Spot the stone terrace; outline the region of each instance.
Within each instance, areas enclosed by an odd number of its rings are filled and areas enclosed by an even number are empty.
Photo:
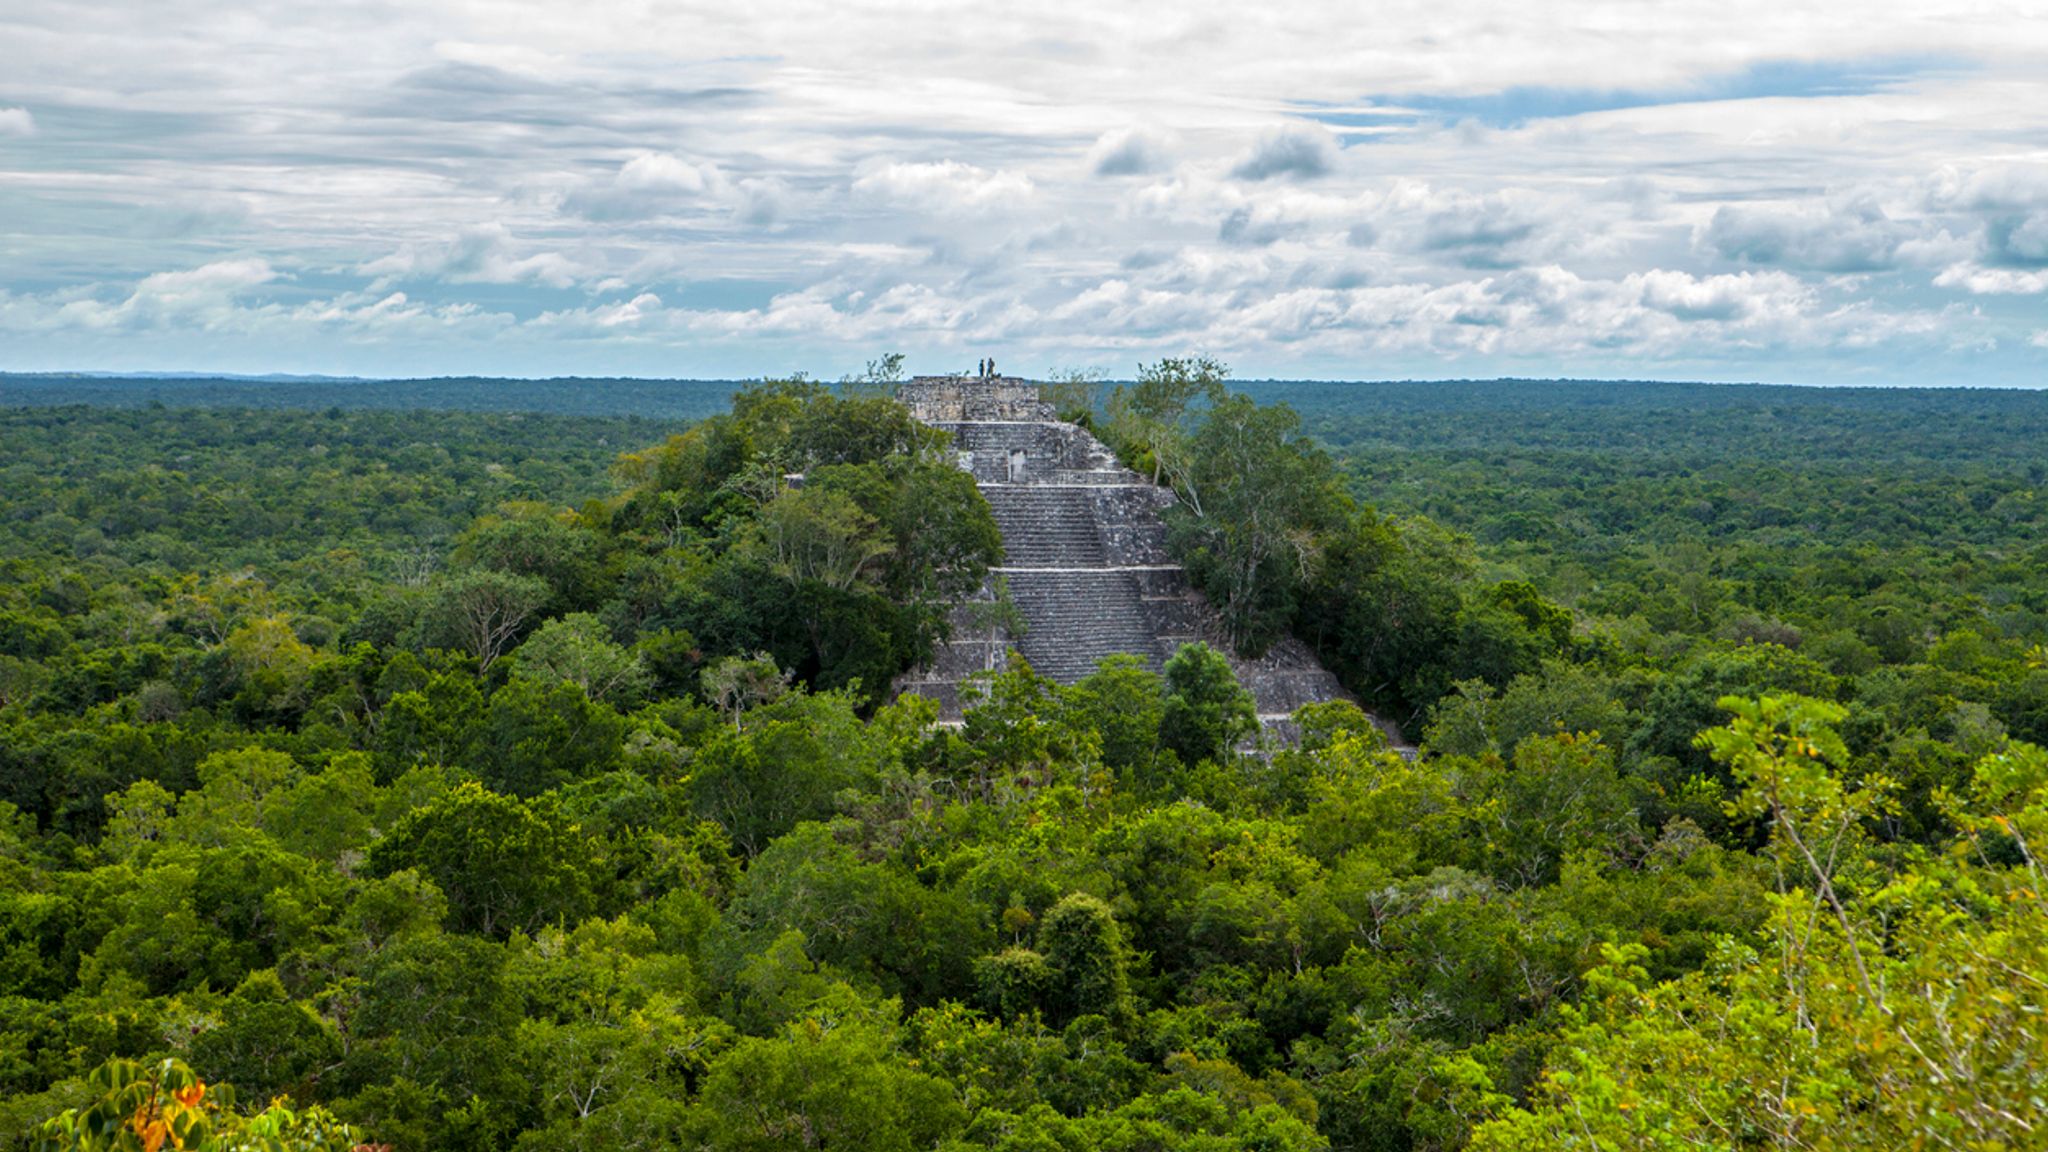
[[[961,718],[960,683],[975,672],[1000,667],[1011,648],[1056,683],[1070,684],[1091,673],[1101,657],[1122,652],[1141,656],[1156,672],[1181,644],[1201,639],[1228,652],[1217,617],[1167,554],[1162,513],[1175,496],[1120,465],[1105,445],[1079,426],[1058,421],[1033,382],[1011,377],[918,377],[900,387],[898,396],[920,420],[951,433],[961,468],[973,472],[1002,532],[1007,557],[976,600],[959,607],[953,616],[953,638],[928,665],[899,680],[897,691],[930,696],[940,703],[944,720]],[[1303,645],[1289,637],[1259,660],[1232,659],[1240,681],[1255,695],[1262,720],[1278,725],[1303,704],[1348,697]],[[990,621],[997,580],[1005,584],[1025,628],[1017,637]]]

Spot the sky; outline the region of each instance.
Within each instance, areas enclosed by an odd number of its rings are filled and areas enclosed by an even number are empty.
[[[0,8],[0,372],[47,370],[744,377],[800,371],[831,379],[895,350],[919,373],[967,369],[987,355],[1010,373],[1129,372],[1163,355],[1213,354],[1243,377],[1360,379],[1518,376],[2013,386],[2048,384],[2048,1],[1628,0],[1621,2],[958,3],[365,0],[7,0]]]

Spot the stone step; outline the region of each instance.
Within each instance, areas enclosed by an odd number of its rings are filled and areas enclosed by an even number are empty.
[[[1113,455],[1091,436],[1071,425],[1005,422],[981,423],[968,422],[941,425],[953,438],[953,447],[978,479],[987,482],[1063,482],[1069,476],[1093,476],[1096,483],[1126,482],[1140,479],[1119,466]]]
[[[1108,486],[982,485],[982,491],[1003,534],[1011,564],[1119,565],[1168,564],[1165,527],[1158,517],[1155,490]]]
[[[1061,487],[1007,486],[982,488],[1005,543],[1006,564],[1037,566],[1084,566],[1105,564],[1108,559],[1089,495]]]
[[[1030,626],[1016,644],[1018,650],[1040,673],[1065,683],[1092,673],[1101,657],[1116,653],[1135,653],[1157,667],[1160,656],[1155,632],[1151,629],[1136,579],[1129,572],[1112,569],[1012,571],[1006,573],[1011,596]]]

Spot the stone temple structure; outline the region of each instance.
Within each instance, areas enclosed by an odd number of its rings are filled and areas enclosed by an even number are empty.
[[[918,419],[951,433],[961,468],[972,471],[1000,529],[1007,557],[977,598],[954,611],[952,638],[927,666],[899,679],[896,691],[931,696],[941,705],[943,721],[961,718],[961,682],[974,673],[1001,667],[1013,648],[1041,674],[1067,685],[1093,672],[1099,659],[1116,652],[1140,655],[1156,672],[1182,644],[1201,639],[1229,653],[1218,618],[1167,553],[1161,510],[1175,502],[1174,494],[1119,464],[1109,449],[1080,426],[1059,421],[1035,384],[1015,377],[915,377],[897,392]],[[1349,697],[1300,642],[1287,637],[1259,660],[1232,659],[1239,679],[1255,696],[1262,720],[1276,726],[1305,704]],[[1014,613],[997,608],[998,591],[1006,591]],[[1004,617],[1023,624],[1021,635],[1005,625]]]

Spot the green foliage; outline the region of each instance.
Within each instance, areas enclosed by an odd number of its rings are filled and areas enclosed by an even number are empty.
[[[430,805],[406,814],[375,847],[367,863],[372,875],[386,877],[407,869],[430,879],[448,899],[453,926],[500,938],[514,931],[532,931],[546,924],[571,922],[595,912],[606,880],[597,846],[561,817],[552,800],[529,803],[468,783]]]
[[[514,646],[553,594],[548,584],[540,578],[494,568],[476,568],[453,576],[436,586],[423,620],[423,634],[431,644],[461,649],[474,657],[479,677],[488,672],[493,663]]]
[[[873,784],[881,765],[882,750],[859,722],[852,699],[844,694],[790,694],[752,711],[746,729],[720,733],[701,746],[689,788],[697,811],[726,829],[740,848],[755,854],[803,821],[829,817],[835,798],[844,790]]]
[[[751,952],[793,930],[801,935],[807,957],[843,970],[872,974],[888,992],[919,1002],[936,1002],[949,990],[965,986],[968,964],[984,932],[968,905],[955,894],[931,891],[893,868],[864,862],[820,824],[805,824],[776,839],[748,868],[727,911],[723,928],[741,937],[725,944]]]
[[[1513,1109],[1477,1131],[1474,1148],[1685,1147],[1745,1131],[1754,1144],[1842,1149],[1888,1146],[2021,1147],[2032,1141],[2034,1102],[2048,1081],[2031,1024],[2048,1006],[2038,974],[2048,957],[2048,922],[2030,852],[2006,864],[1959,844],[1944,857],[1917,861],[1886,880],[1862,876],[1868,850],[1849,836],[1884,802],[1882,781],[1847,787],[1826,765],[1846,751],[1833,726],[1844,714],[1834,706],[1793,697],[1727,701],[1736,719],[1703,738],[1744,785],[1736,809],[1769,818],[1782,879],[1770,933],[1753,947],[1728,942],[1710,968],[1666,983],[1648,981],[1641,947],[1607,947],[1603,967],[1588,974],[1590,1003],[1565,1014],[1564,1046],[1527,1109]],[[2042,750],[2020,746],[1977,765],[1976,797],[2024,813],[2041,808]],[[2012,822],[2001,814],[1974,821],[2003,830]]]
[[[87,1079],[89,1090],[100,1095],[88,1107],[68,1110],[47,1122],[33,1135],[28,1147],[40,1152],[157,1152],[162,1148],[196,1152],[251,1152],[284,1148],[314,1152],[348,1149],[357,1143],[353,1132],[319,1107],[296,1112],[280,1099],[252,1116],[233,1111],[234,1091],[230,1085],[208,1085],[180,1060],[167,1059],[147,1068],[131,1061],[112,1060],[95,1069]]]
[[[941,435],[914,422],[904,408],[884,396],[836,397],[805,381],[764,382],[735,396],[732,415],[706,421],[652,451],[624,456],[617,472],[631,485],[609,514],[613,540],[632,555],[627,594],[618,609],[640,629],[683,631],[722,654],[762,654],[815,688],[838,689],[861,685],[866,703],[877,703],[890,678],[919,658],[944,634],[947,608],[976,588],[1000,552],[1000,535],[971,481],[938,452]]]
[[[1141,365],[1134,383],[1115,387],[1108,398],[1107,434],[1127,456],[1142,456],[1148,464],[1153,482],[1171,481],[1176,487],[1194,461],[1190,424],[1197,401],[1216,402],[1224,398],[1228,368],[1210,357],[1165,358],[1151,365]]]
[[[1551,661],[1536,672],[1516,676],[1500,693],[1484,680],[1460,681],[1438,704],[1424,733],[1424,744],[1434,752],[1476,756],[1487,751],[1506,756],[1526,737],[1558,731],[1615,735],[1631,731],[1636,721],[1619,698],[1621,687],[1615,678],[1594,667]]]
[[[0,1147],[140,1147],[155,1120],[220,1147],[323,1147],[345,1138],[417,1151],[829,1146],[972,1149],[2030,1147],[2043,1091],[2041,843],[2048,842],[2048,610],[2038,590],[2038,398],[1754,390],[1254,386],[1305,417],[1226,395],[1220,364],[1158,364],[1101,421],[1121,452],[1183,491],[1176,541],[1249,644],[1292,630],[1372,708],[1424,737],[1406,749],[1348,702],[1303,710],[1297,748],[1247,750],[1249,704],[1221,653],[1191,647],[1160,677],[1123,658],[1066,687],[1018,665],[988,677],[958,729],[922,701],[879,702],[1001,550],[971,478],[886,393],[887,361],[842,391],[795,379],[746,387],[726,414],[692,426],[487,415],[0,411]]]
[[[617,712],[592,698],[570,681],[517,677],[493,694],[487,714],[479,759],[483,781],[500,791],[529,797],[565,783],[611,770],[620,759],[626,724]]]
[[[1101,900],[1083,893],[1072,893],[1048,910],[1038,933],[1047,976],[1046,998],[1049,1020],[1063,1024],[1083,1016],[1100,1016],[1113,1021],[1127,1020],[1132,1011],[1127,973],[1129,961],[1122,931],[1109,907]]]
[[[1147,669],[1141,659],[1127,654],[1105,657],[1095,671],[1065,692],[1066,705],[1075,726],[1099,733],[1102,761],[1140,787],[1156,787],[1163,783],[1154,770],[1165,716],[1165,694],[1162,679]]]
[[[1299,418],[1286,406],[1260,406],[1244,395],[1220,396],[1209,408],[1188,444],[1188,463],[1175,476],[1174,486],[1181,499],[1168,513],[1170,538],[1192,581],[1210,595],[1235,648],[1248,655],[1258,655],[1287,631],[1314,570],[1318,536],[1344,521],[1350,505],[1337,489],[1335,473],[1323,452],[1298,434]]]
[[[641,701],[652,681],[640,657],[613,642],[599,619],[587,613],[575,613],[543,623],[517,650],[514,677],[548,683],[563,681],[576,685],[590,700],[629,708]]]
[[[1252,695],[1239,685],[1226,656],[1200,642],[1183,646],[1164,666],[1166,695],[1160,718],[1160,741],[1187,763],[1224,760],[1239,742],[1257,734],[1259,721]]]
[[[742,1040],[705,1081],[700,1108],[700,1138],[708,1148],[737,1151],[843,1147],[895,1152],[933,1146],[961,1129],[965,1114],[946,1082],[909,1068],[893,1054],[893,1032],[864,1020],[813,1015],[791,1022],[777,1037]]]

